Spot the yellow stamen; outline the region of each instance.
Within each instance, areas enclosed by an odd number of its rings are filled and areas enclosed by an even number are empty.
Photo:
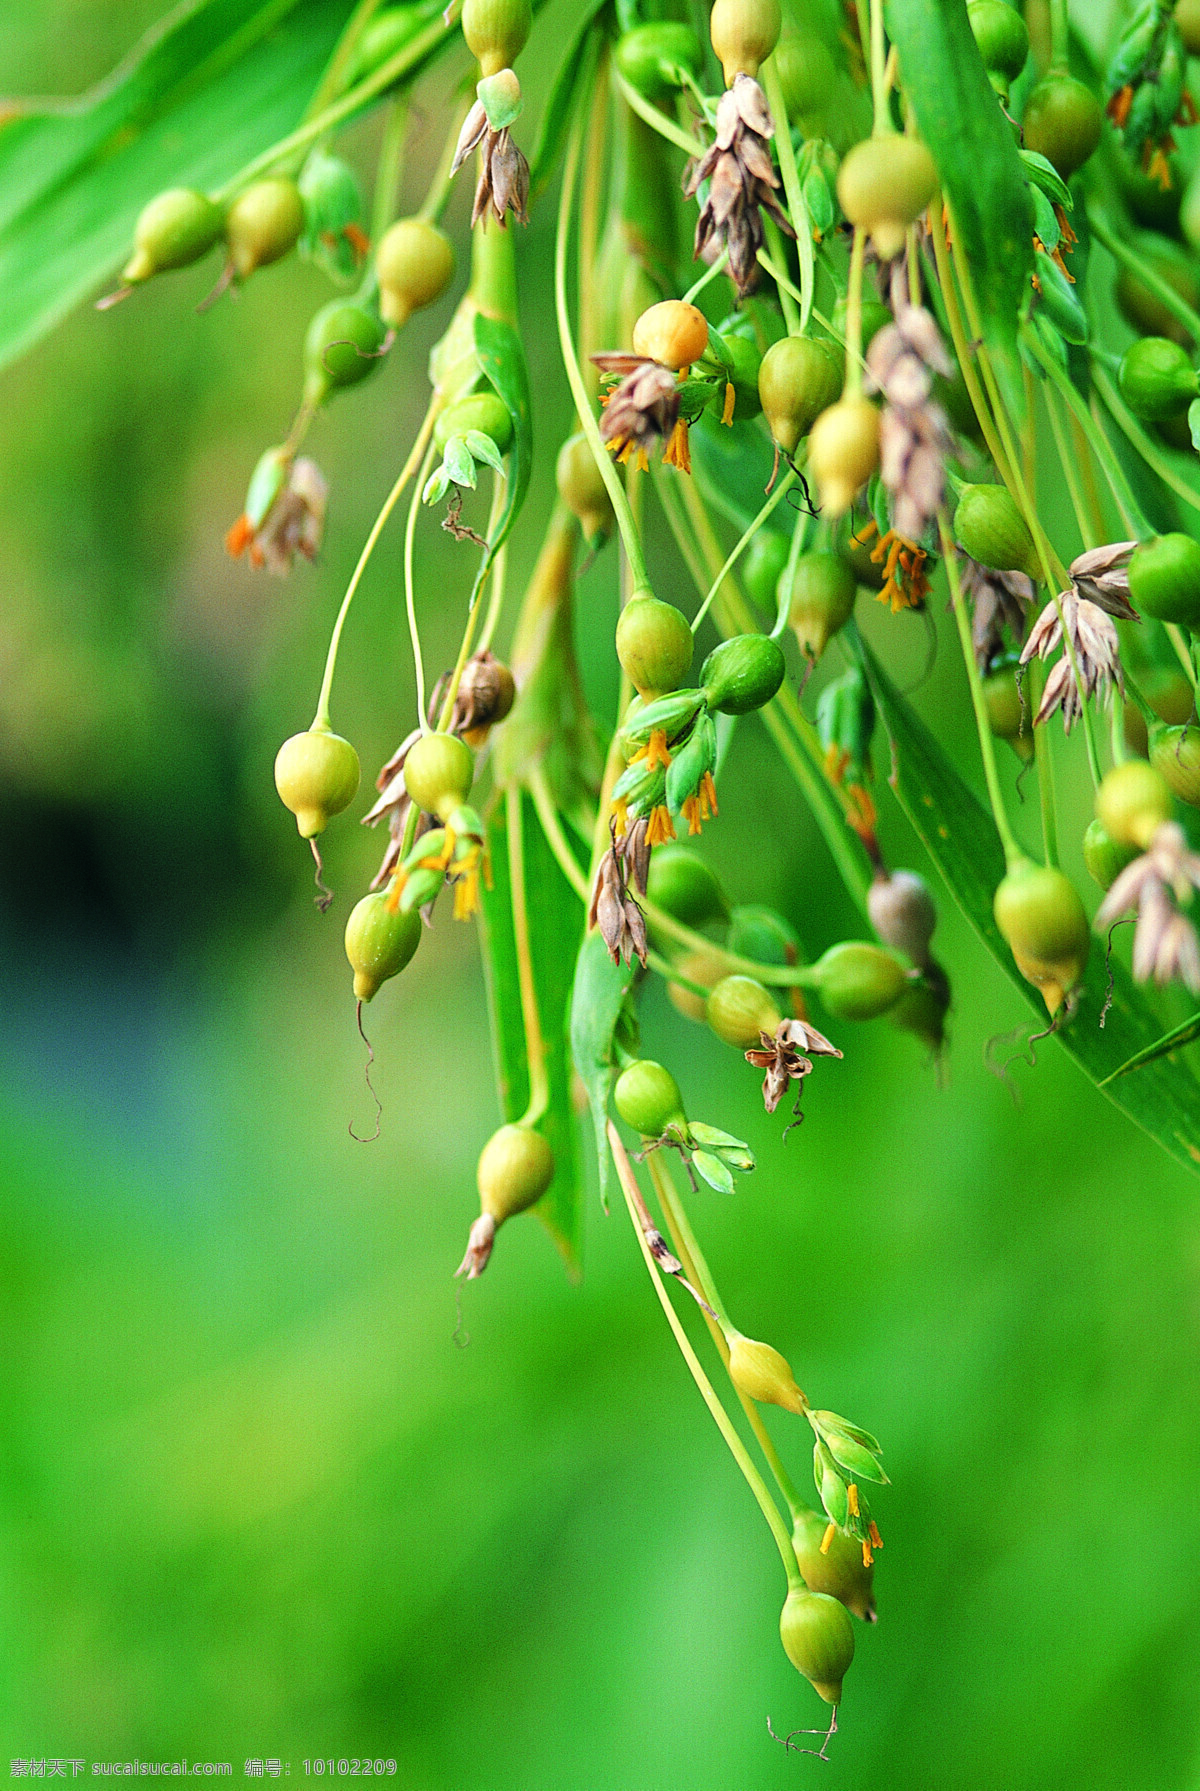
[[[391,914],[396,914],[399,910],[402,893],[408,878],[407,872],[401,867],[396,870],[386,898],[386,909]]]
[[[700,785],[700,795],[702,803],[706,808],[710,808],[713,816],[719,815],[719,810],[714,781],[711,773],[706,771]],[[708,819],[708,814],[706,812],[703,818]]]
[[[688,424],[681,418],[676,421],[663,456],[663,462],[676,467],[680,471],[690,474],[691,468],[690,453],[688,437]]]
[[[685,800],[682,806],[682,816],[687,820],[689,837],[700,834],[702,830],[700,807],[700,797],[694,794]]]
[[[852,1482],[847,1487],[848,1508],[851,1514],[857,1518],[860,1514],[859,1498],[856,1484]]]
[[[649,847],[676,840],[676,833],[668,810],[665,805],[659,804],[652,809],[647,829],[646,842]]]
[[[726,381],[722,418],[722,423],[727,426],[732,426],[736,401],[736,393],[732,382]]]
[[[879,1531],[873,1520],[868,1525],[870,1541],[873,1547],[876,1551],[883,1549],[883,1542]]]
[[[826,1528],[820,1548],[821,1554],[827,1554],[831,1546],[838,1529],[834,1523],[830,1522]]]
[[[862,1544],[862,1559],[864,1568],[870,1568],[873,1562],[873,1556],[871,1547],[869,1542],[864,1541]]]
[[[666,731],[661,728],[654,728],[651,733],[647,746],[644,750],[647,770],[651,771],[658,767],[669,768],[671,761],[671,755],[667,746]]]
[[[453,919],[467,922],[480,908],[478,868],[472,867],[467,873],[456,881],[454,889]]]
[[[628,807],[624,797],[614,799],[612,806],[612,814],[615,824],[615,830],[618,836],[624,835],[628,828]]]

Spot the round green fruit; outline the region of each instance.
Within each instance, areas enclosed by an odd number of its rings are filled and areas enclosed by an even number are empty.
[[[761,634],[741,634],[724,641],[712,651],[702,665],[700,678],[710,709],[733,715],[743,715],[763,707],[779,690],[786,672],[786,663],[778,643]]]
[[[835,1529],[827,1551],[821,1550],[829,1523],[824,1516],[806,1507],[797,1512],[793,1530],[793,1544],[801,1573],[809,1590],[836,1598],[861,1620],[876,1622],[876,1610],[873,1592],[874,1565],[863,1565],[861,1544],[844,1532]]]
[[[1145,850],[1157,829],[1171,817],[1171,791],[1159,770],[1142,760],[1135,758],[1113,766],[1101,781],[1095,796],[1095,814],[1111,841],[1120,846]]]
[[[843,211],[851,223],[869,230],[880,258],[887,261],[901,252],[908,227],[927,206],[937,186],[937,169],[930,151],[918,139],[889,133],[886,137],[871,137],[855,145],[843,159],[837,178],[837,195]]]
[[[789,1660],[812,1684],[824,1701],[835,1706],[841,1701],[843,1680],[852,1662],[855,1644],[852,1624],[845,1606],[840,1600],[827,1594],[794,1590],[789,1592],[781,1615],[780,1628],[782,1644]]]
[[[636,26],[624,33],[618,41],[614,59],[619,72],[632,87],[645,98],[653,102],[661,101],[679,90],[681,83],[679,71],[683,69],[693,76],[699,76],[703,65],[703,54],[699,40],[689,25],[673,21],[656,21]]]
[[[1128,571],[1131,601],[1142,614],[1166,623],[1175,623],[1190,628],[1200,625],[1200,544],[1182,533],[1172,532],[1140,545],[1131,557]]]
[[[672,1126],[685,1130],[687,1123],[680,1089],[668,1069],[653,1060],[640,1060],[627,1067],[617,1079],[614,1090],[614,1101],[619,1115],[626,1124],[646,1138],[659,1138]]]
[[[1046,157],[1064,180],[1069,180],[1088,160],[1099,144],[1104,113],[1100,101],[1085,85],[1064,71],[1052,70],[1031,91],[1026,103],[1023,121],[1024,146]]]
[[[1145,421],[1160,422],[1182,415],[1200,392],[1200,381],[1186,351],[1178,343],[1164,337],[1144,337],[1129,346],[1120,363],[1118,381],[1122,395],[1134,415]]]
[[[356,385],[381,366],[380,351],[386,332],[378,317],[361,306],[343,300],[333,300],[314,315],[306,335],[304,349],[304,400],[311,405],[323,403],[333,391]]]
[[[789,543],[786,536],[766,526],[752,538],[741,563],[741,575],[744,588],[757,607],[775,614],[778,582],[786,566],[789,555]]]
[[[122,272],[122,279],[131,285],[146,280],[156,273],[189,265],[203,256],[222,236],[225,219],[220,208],[200,192],[179,187],[159,194],[144,207],[135,226],[133,255]]]
[[[478,1160],[477,1177],[482,1212],[489,1215],[499,1224],[530,1207],[547,1191],[554,1177],[555,1161],[551,1147],[541,1135],[530,1127],[517,1124],[505,1124],[488,1140]]]
[[[648,701],[655,695],[668,693],[679,686],[690,667],[694,646],[690,624],[679,609],[652,596],[635,596],[623,609],[616,628],[616,649],[619,662],[640,695]]]
[[[788,336],[773,344],[763,357],[758,376],[758,396],[773,438],[785,453],[793,455],[801,439],[808,434],[819,415],[840,398],[843,382],[843,369],[832,348],[813,338]]]
[[[532,24],[531,0],[464,0],[461,17],[462,32],[468,48],[479,62],[485,78],[511,67],[528,39]]]
[[[400,328],[412,313],[433,303],[441,296],[453,277],[455,265],[454,250],[448,237],[434,225],[414,216],[391,224],[380,239],[375,252],[375,267],[380,289],[380,310],[385,324]]]
[[[906,973],[891,952],[863,941],[844,941],[829,948],[812,968],[813,977],[823,1004],[830,1013],[840,1019],[866,1021],[876,1018],[894,1005],[907,986]]]
[[[1003,0],[968,0],[968,18],[985,67],[989,73],[1001,76],[1006,85],[1015,81],[1023,69],[1029,53],[1029,33],[1021,14]]]
[[[420,941],[423,924],[417,910],[404,913],[390,910],[386,891],[380,890],[367,895],[356,905],[348,920],[345,933],[345,949],[354,977],[354,995],[360,1001],[370,1001],[382,984],[405,968],[412,958]]]
[[[761,1033],[774,1034],[782,1017],[772,997],[763,985],[748,976],[732,975],[723,978],[710,993],[706,1006],[706,1015],[710,1028],[722,1041],[743,1051],[758,1048]]]
[[[442,732],[430,732],[422,735],[410,749],[404,763],[405,786],[408,794],[419,809],[434,815],[443,822],[466,801],[474,778],[474,756],[468,746],[456,736]]]
[[[963,486],[954,516],[954,538],[970,556],[987,568],[1000,571],[1019,571],[1036,580],[1041,576],[1040,565],[1031,533],[1012,496],[1003,485],[975,484]]]
[[[1100,820],[1092,819],[1085,832],[1082,845],[1083,860],[1089,873],[1103,890],[1109,889],[1120,873],[1139,853],[1135,846],[1119,844],[1111,839]]]
[[[300,836],[309,840],[324,830],[330,818],[345,809],[357,794],[360,778],[360,765],[357,753],[351,743],[326,728],[314,728],[290,737],[280,748],[275,761],[274,774],[277,791],[285,806],[295,815]]]
[[[1042,992],[1049,1014],[1053,1017],[1083,973],[1091,944],[1087,917],[1075,888],[1061,871],[1021,859],[1012,866],[996,890],[993,905],[996,924],[1010,948],[1020,973]]]
[[[434,431],[435,445],[443,450],[451,436],[475,430],[490,438],[502,455],[512,444],[513,434],[512,419],[507,407],[493,391],[480,391],[459,399],[439,414]]]
[[[856,578],[847,561],[834,552],[810,552],[800,556],[796,563],[788,596],[788,617],[802,652],[813,663],[820,658],[830,640],[844,625],[852,613],[856,594]]]
[[[235,277],[243,281],[259,268],[283,258],[293,249],[304,228],[303,204],[296,182],[282,177],[268,177],[247,187],[231,205],[225,218],[225,233]]]
[[[683,924],[693,929],[728,919],[730,911],[728,901],[716,875],[708,864],[694,851],[685,845],[669,842],[657,847],[652,853],[647,882],[647,899]]]
[[[1194,722],[1188,726],[1156,727],[1150,732],[1150,762],[1174,795],[1191,806],[1200,807],[1200,729]]]

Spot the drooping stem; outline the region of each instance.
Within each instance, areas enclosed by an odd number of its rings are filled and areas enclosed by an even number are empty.
[[[1051,24],[1051,67],[1056,70],[1066,70],[1069,65],[1069,9],[1068,0],[1050,0]]]
[[[883,8],[883,0],[870,0],[871,70],[873,109],[873,135],[877,137],[893,134],[894,130],[888,99]]]
[[[430,441],[418,477],[415,482],[406,522],[404,549],[404,571],[406,612],[414,661],[414,669],[416,682],[418,724],[423,732],[427,731],[426,690],[422,648],[416,615],[413,555],[416,524],[421,502],[421,494],[436,453],[435,444]]]
[[[1093,383],[1106,409],[1145,464],[1166,486],[1194,510],[1200,511],[1200,492],[1179,475],[1158,450],[1124,403],[1107,370],[1094,358],[1091,366]]]
[[[971,636],[971,626],[959,576],[957,552],[945,512],[941,510],[938,518],[941,543],[956,623],[972,700],[990,805],[1009,869],[1023,855],[1010,826],[1005,807],[996,764],[995,745],[988,718],[984,694]]]
[[[1200,341],[1200,315],[1156,270],[1144,255],[1122,240],[1094,208],[1088,208],[1088,222],[1091,234],[1125,268],[1179,321],[1192,339]]]
[[[505,798],[511,898],[521,1009],[529,1077],[529,1103],[518,1124],[532,1126],[547,1111],[550,1098],[545,1045],[540,1022],[531,953],[525,878],[523,792],[518,789],[508,791]]]
[[[812,309],[815,280],[815,265],[811,219],[800,182],[791,136],[785,99],[774,53],[764,66],[763,75],[766,95],[776,129],[775,140],[789,217],[796,234],[799,263],[801,299],[797,333],[803,334],[807,328]]]
[[[352,601],[378,539],[405,487],[420,465],[430,439],[441,402],[436,392],[432,399],[412,449],[367,538],[338,613],[331,638],[313,727],[328,729],[330,697],[342,631]]]
[[[610,1120],[608,1127],[609,1143],[632,1223],[652,1282],[685,1362],[725,1442],[759,1505],[770,1528],[780,1554],[789,1590],[804,1590],[790,1534],[771,1495],[699,1361],[667,1293],[662,1276],[653,1256],[638,1209],[645,1206],[636,1190],[636,1179],[619,1134]]]
[[[475,628],[480,614],[480,602],[486,578],[497,575],[499,555],[489,549],[485,551],[480,571],[472,591],[471,600],[459,650],[437,723],[438,731],[444,731],[448,728],[463,670],[471,651]],[[504,504],[505,475],[493,470],[493,491],[487,538],[489,542],[493,539]]]
[[[786,494],[796,482],[797,474],[791,469],[786,476],[778,482],[775,490],[737,542],[714,579],[692,622],[692,632],[694,636],[726,578],[733,568],[750,542],[764,525]]]
[[[778,295],[788,335],[797,336],[802,334],[801,312],[789,284],[778,286]],[[768,216],[764,218],[767,243],[776,262],[787,265],[782,233],[774,220]]]
[[[417,216],[423,221],[436,224],[441,218],[447,205],[453,186],[451,172],[458,140],[469,106],[469,99],[463,96],[453,108],[439,161]]]
[[[382,141],[377,164],[372,209],[371,238],[376,245],[393,219],[402,169],[408,118],[408,103],[406,95],[396,96],[387,108]]]

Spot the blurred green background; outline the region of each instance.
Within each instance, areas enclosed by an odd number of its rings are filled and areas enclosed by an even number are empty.
[[[680,1065],[691,1110],[752,1140],[761,1165],[730,1202],[705,1192],[693,1217],[741,1326],[786,1350],[808,1392],[880,1434],[895,1485],[880,1496],[879,1625],[860,1638],[830,1765],[785,1755],[766,1734],[820,1721],[824,1709],[778,1647],[781,1576],[771,1542],[671,1343],[623,1214],[589,1199],[584,1283],[573,1289],[535,1222],[506,1228],[487,1276],[462,1296],[469,1347],[456,1347],[456,1266],[475,1207],[473,1160],[498,1119],[478,960],[471,930],[443,925],[369,1011],[384,1132],[369,1148],[347,1136],[371,1121],[340,929],[382,846],[346,820],[327,835],[333,913],[314,913],[309,859],[270,784],[277,742],[309,720],[331,619],[359,547],[424,407],[424,359],[450,308],[416,319],[380,376],[321,417],[309,444],[333,484],[325,555],[280,583],[227,561],[221,545],[256,457],[290,420],[303,326],[329,287],[295,260],[198,318],[209,270],[162,280],[108,316],[84,310],[3,377],[0,401],[0,1277],[6,1364],[0,1380],[0,1774],[13,1756],[244,1758],[391,1755],[412,1791],[682,1791],[815,1784],[860,1791],[1198,1787],[1200,1187],[1129,1126],[1050,1044],[1013,1096],[982,1064],[985,1042],[1026,1018],[1021,1002],[945,902],[940,943],[957,988],[946,1089],[910,1038],[879,1027],[843,1027],[846,1058],[813,1076],[799,1133],[763,1119],[756,1076],[652,992],[644,1005],[647,1048]],[[752,722],[741,729],[706,848],[735,900],[776,902],[818,951],[854,924],[795,792]],[[346,636],[334,715],[372,768],[413,721],[397,527],[383,539]],[[104,71],[159,11],[158,0],[5,0],[0,89],[77,90]],[[552,221],[542,205],[521,247],[542,461],[511,559],[518,592],[550,504],[548,465],[566,407],[547,294]],[[421,609],[435,668],[457,641],[464,550],[431,525],[421,535]],[[611,552],[581,583],[580,626],[592,694],[608,711],[615,593]],[[456,71],[444,67],[420,89],[406,202],[419,201]],[[947,650],[921,704],[968,763],[967,707]],[[906,675],[925,652],[919,623],[873,611],[864,624]],[[899,814],[884,805],[884,843],[900,862],[921,863]],[[803,1483],[807,1435],[778,1412],[772,1427]],[[349,139],[367,169],[377,125]],[[663,588],[687,588],[661,550]]]

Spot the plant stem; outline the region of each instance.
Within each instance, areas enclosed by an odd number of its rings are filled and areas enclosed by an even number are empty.
[[[1051,24],[1051,68],[1055,70],[1067,70],[1069,65],[1069,11],[1068,0],[1050,0]]]
[[[778,295],[788,336],[802,335],[801,315],[790,284],[778,287]],[[775,221],[768,216],[764,220],[766,240],[775,261],[782,266],[786,266],[786,253],[781,232]]]
[[[1003,848],[1008,868],[1023,854],[1012,831],[1006,812],[995,759],[995,744],[988,719],[985,699],[971,636],[971,627],[959,577],[957,553],[944,509],[939,512],[939,530],[956,623],[974,710],[990,805]]]
[[[703,273],[683,295],[683,303],[693,303],[698,294],[723,272],[728,264],[728,249],[724,248],[711,266],[705,269]]]
[[[590,892],[587,879],[578,862],[562,827],[546,777],[544,764],[539,760],[527,773],[527,785],[543,832],[562,873],[585,906],[590,902]]]
[[[860,226],[855,226],[848,278],[846,320],[846,346],[845,397],[850,398],[859,397],[862,387],[862,288],[865,256],[866,234]]]
[[[1087,217],[1091,234],[1123,266],[1170,311],[1194,340],[1200,341],[1200,316],[1149,263],[1145,256],[1121,240],[1104,218],[1089,207]]]
[[[451,676],[437,726],[439,731],[447,730],[457,695],[462,672],[470,652],[484,585],[489,575],[494,575],[498,569],[498,552],[493,554],[489,548],[484,555],[482,566],[472,591],[470,604],[457,658]],[[491,512],[488,524],[488,542],[492,539],[503,507],[505,478],[503,474],[493,471],[493,492]]]
[[[391,101],[387,107],[383,136],[377,163],[372,208],[371,236],[373,245],[377,243],[395,216],[395,207],[402,167],[408,118],[408,98],[402,95]]]
[[[338,613],[331,638],[313,726],[328,729],[330,696],[342,631],[352,601],[378,539],[405,487],[416,471],[425,453],[440,406],[440,397],[434,393],[413,447],[366,540]]]
[[[612,77],[618,90],[629,107],[662,137],[691,157],[698,159],[704,155],[706,146],[647,100],[625,79],[615,66],[612,71]]]
[[[766,1519],[778,1548],[790,1591],[804,1589],[790,1535],[775,1503],[697,1357],[666,1291],[661,1274],[652,1254],[638,1211],[640,1194],[635,1200],[636,1180],[620,1137],[611,1121],[608,1126],[610,1147],[635,1232],[652,1282],[686,1364],[728,1447]]]
[[[424,222],[437,224],[444,212],[452,190],[451,169],[456,151],[457,143],[469,106],[469,98],[461,97],[453,109],[440,158],[417,216]]]
[[[870,0],[871,70],[873,109],[873,136],[879,137],[895,133],[888,101],[888,89],[885,71],[885,46],[883,8],[883,0]]]
[[[404,571],[406,611],[413,654],[416,684],[418,724],[422,732],[428,731],[426,690],[422,648],[416,616],[413,553],[416,523],[421,501],[421,495],[437,451],[432,440],[428,447],[418,476],[415,482],[406,522],[404,549]]]
[[[379,7],[381,0],[359,0],[340,36],[304,113],[304,120],[322,113],[335,95],[364,30]]]
[[[1106,409],[1148,468],[1171,490],[1194,510],[1200,511],[1200,493],[1179,476],[1158,450],[1124,403],[1108,372],[1096,359],[1092,361],[1093,384]]]
[[[722,565],[692,622],[692,634],[696,633],[726,578],[750,542],[766,522],[788,491],[796,482],[797,474],[790,469],[786,476],[778,482],[776,489],[744,532]]]
[[[506,832],[509,860],[511,903],[520,997],[529,1079],[529,1103],[518,1124],[533,1126],[546,1111],[550,1100],[545,1045],[540,1023],[531,954],[525,881],[523,792],[517,788],[506,793]]]
[[[799,262],[801,298],[797,333],[802,334],[807,330],[812,307],[815,284],[815,265],[811,219],[799,178],[783,90],[774,53],[762,70],[767,100],[776,126],[775,140],[788,212],[796,237]]]
[[[1141,538],[1153,533],[1142,514],[1109,443],[1080,394],[1067,376],[1043,347],[1033,330],[1022,330],[1022,339],[1060,393],[1082,429],[1089,444],[1104,472],[1126,529]]]
[[[1101,544],[1101,538],[1095,531],[1088,513],[1076,462],[1067,442],[1064,420],[1060,411],[1061,400],[1054,388],[1047,386],[1045,390],[1046,408],[1061,469],[1067,485],[1081,538],[1086,549],[1091,550]]]

